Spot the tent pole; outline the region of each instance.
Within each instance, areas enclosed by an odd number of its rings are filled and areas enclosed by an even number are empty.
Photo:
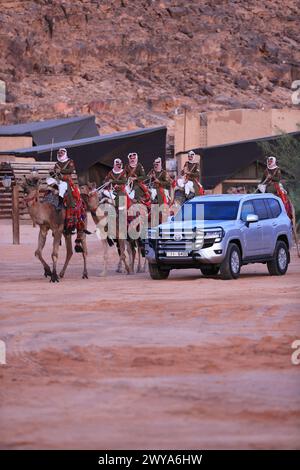
[[[54,138],[52,138],[51,145],[50,162],[51,161],[52,163],[52,158],[53,148]]]
[[[19,245],[20,243],[20,234],[19,213],[19,185],[15,184],[12,189],[12,218],[13,240],[13,244],[15,245]]]

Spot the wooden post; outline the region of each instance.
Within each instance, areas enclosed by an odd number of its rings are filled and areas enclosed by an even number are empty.
[[[19,214],[19,185],[15,184],[12,189],[12,218],[13,238],[13,244],[20,244],[20,235]]]

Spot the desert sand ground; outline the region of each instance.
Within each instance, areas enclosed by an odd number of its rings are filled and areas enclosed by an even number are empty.
[[[7,365],[0,365],[0,448],[5,449],[159,449],[300,448],[300,367],[291,364],[292,342],[300,337],[300,261],[293,250],[288,275],[281,277],[270,277],[264,265],[245,266],[238,281],[223,281],[217,278],[204,279],[196,270],[172,272],[168,280],[152,281],[147,274],[128,275],[115,273],[116,255],[111,248],[108,278],[99,278],[101,261],[100,244],[94,234],[89,237],[89,280],[81,280],[81,256],[75,254],[65,279],[58,284],[52,284],[43,277],[41,265],[33,255],[39,230],[26,223],[21,226],[21,246],[11,245],[11,228],[8,221],[0,224],[1,295],[0,299],[1,319],[0,339],[7,343]],[[45,249],[49,260],[50,239]],[[61,248],[60,266],[65,251]]]

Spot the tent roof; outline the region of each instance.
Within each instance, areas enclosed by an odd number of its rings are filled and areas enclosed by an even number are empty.
[[[55,151],[62,147],[67,148],[69,156],[74,159],[76,165],[77,171],[84,171],[96,163],[101,163],[110,167],[113,166],[113,159],[117,157],[126,157],[129,152],[134,151],[140,154],[142,163],[145,165],[146,169],[151,167],[152,162],[157,156],[165,157],[166,139],[167,128],[164,126],[159,127],[140,129],[132,131],[119,132],[100,136],[60,142],[21,149],[0,152],[0,155],[12,155],[26,157],[34,157],[38,160],[50,161],[51,150]]]
[[[223,181],[230,178],[238,171],[251,165],[253,162],[258,161],[264,162],[264,155],[259,143],[264,141],[268,141],[272,144],[276,144],[276,141],[283,135],[276,135],[244,141],[235,142],[216,146],[190,149],[184,152],[177,153],[177,155],[185,153],[191,150],[201,155],[202,179],[202,183],[206,189],[211,189]],[[287,133],[287,135],[300,139],[300,132]]]
[[[95,116],[88,115],[90,116],[84,116],[69,118],[49,120],[4,126],[0,126],[0,136],[31,136],[35,145],[42,145],[49,144],[53,141],[56,142],[98,136],[99,134],[95,121]]]

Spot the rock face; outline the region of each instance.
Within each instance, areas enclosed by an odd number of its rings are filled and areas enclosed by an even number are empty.
[[[291,107],[291,83],[300,62],[300,36],[297,20],[299,12],[296,0],[239,1],[235,0],[129,0],[3,0],[0,11],[0,80],[5,80],[9,99],[6,105],[0,105],[0,124],[74,115],[80,113],[95,113],[102,133],[155,125],[167,125],[172,134],[174,112],[184,106],[201,111],[229,108],[244,107],[250,102],[252,107]]]

